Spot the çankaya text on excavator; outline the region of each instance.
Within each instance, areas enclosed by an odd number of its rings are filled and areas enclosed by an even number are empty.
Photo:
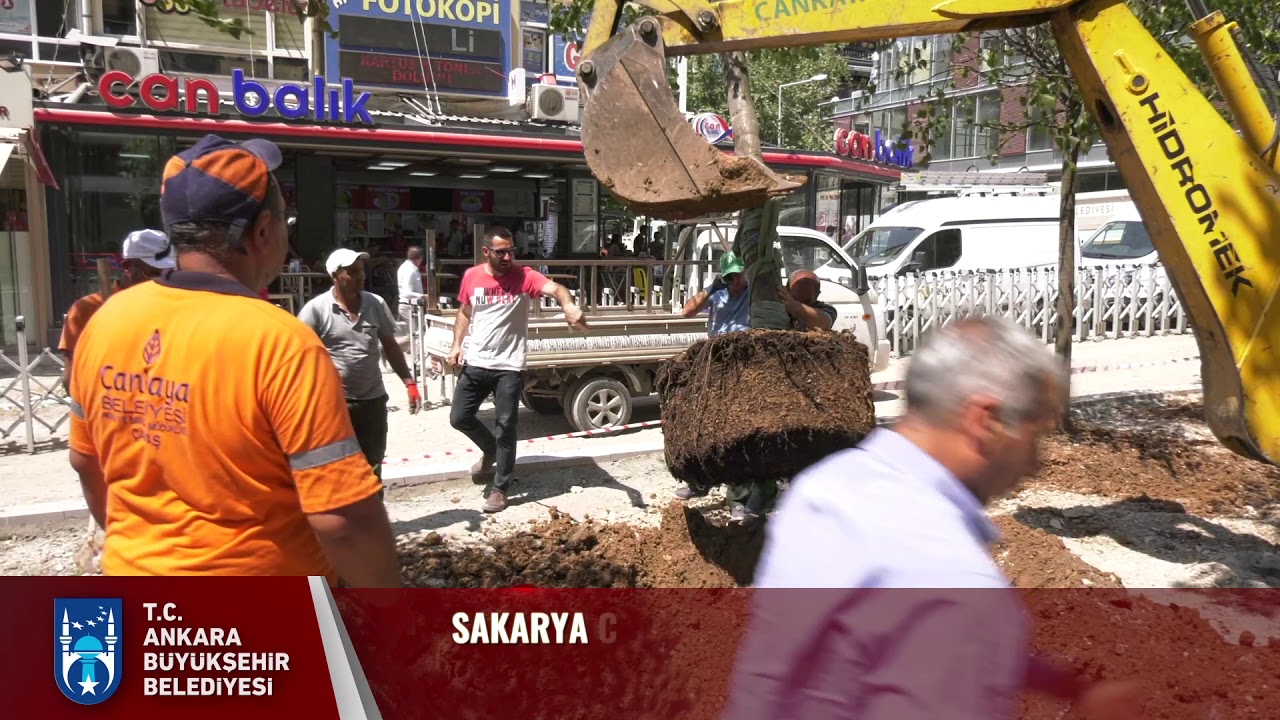
[[[1122,0],[638,0],[650,13],[623,27],[623,1],[596,0],[578,71],[578,83],[584,99],[582,137],[589,166],[601,183],[638,213],[671,220],[756,208],[801,186],[800,180],[776,175],[756,159],[727,154],[700,139],[679,110],[667,80],[665,57],[1010,28],[1047,22],[1137,206],[1191,324],[1200,349],[1205,410],[1209,426],[1224,445],[1240,455],[1280,465],[1280,272],[1280,130],[1260,88],[1258,67],[1236,39],[1238,27],[1199,0],[1187,0],[1195,21],[1189,28],[1240,131],[1222,117]]]

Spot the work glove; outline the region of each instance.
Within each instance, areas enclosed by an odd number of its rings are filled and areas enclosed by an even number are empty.
[[[421,409],[422,400],[416,382],[410,382],[406,384],[408,396],[409,408],[410,414],[415,414]]]
[[[719,290],[727,288],[727,285],[724,281],[721,275],[717,274],[708,290],[708,295],[713,294]]]

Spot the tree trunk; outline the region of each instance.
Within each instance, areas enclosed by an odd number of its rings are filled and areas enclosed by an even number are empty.
[[[747,269],[752,319],[751,327],[786,327],[786,315],[777,299],[781,265],[772,242],[762,245],[757,241],[765,229],[760,224],[766,220],[762,208],[741,212],[738,230],[732,248],[739,255]],[[735,154],[741,157],[752,157],[763,163],[762,145],[759,122],[751,92],[746,53],[735,52],[721,55],[725,70],[727,100],[734,137]],[[770,227],[769,238],[774,234]]]
[[[1067,367],[1071,366],[1074,325],[1076,266],[1075,215],[1076,196],[1075,183],[1078,159],[1082,149],[1080,142],[1070,142],[1064,149],[1062,168],[1058,273],[1057,319],[1055,335],[1055,350]],[[1071,429],[1069,394],[1070,376],[1068,375],[1068,398],[1060,423],[1061,430]]]
[[[742,156],[748,156],[763,161],[759,122],[751,92],[746,56],[744,52],[724,53],[721,58],[725,68],[726,90],[731,126],[733,130],[735,154]]]

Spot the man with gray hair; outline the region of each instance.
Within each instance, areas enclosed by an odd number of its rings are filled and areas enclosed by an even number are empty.
[[[1024,329],[999,316],[957,320],[938,331],[913,357],[906,380],[907,412],[892,429],[877,428],[857,447],[835,453],[797,475],[770,525],[754,584],[758,588],[811,588],[801,592],[757,591],[732,682],[726,719],[759,720],[846,717],[860,720],[1013,719],[1022,689],[1044,691],[1075,703],[1093,718],[1136,717],[1127,685],[1087,683],[1050,661],[1029,655],[1029,627],[1019,598],[989,553],[998,533],[983,508],[1039,470],[1039,440],[1054,429],[1067,400],[1066,369],[1050,350]]]

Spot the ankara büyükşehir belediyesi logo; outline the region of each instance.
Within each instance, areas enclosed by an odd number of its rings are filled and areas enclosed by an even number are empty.
[[[60,691],[71,700],[81,704],[98,704],[111,697],[120,685],[123,665],[121,653],[122,599],[61,598],[55,600],[55,680]]]

